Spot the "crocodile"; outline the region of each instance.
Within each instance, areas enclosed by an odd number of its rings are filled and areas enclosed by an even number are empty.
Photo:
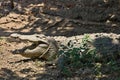
[[[20,39],[20,41],[28,41],[33,43],[32,45],[25,47],[21,49],[14,50],[13,53],[14,54],[20,54],[25,57],[34,58],[39,58],[37,57],[46,59],[49,58],[45,56],[51,56],[48,54],[52,54],[52,56],[57,54],[58,52],[58,48],[59,50],[60,45],[67,45],[68,41],[69,43],[68,37],[62,36],[58,36],[54,37],[50,36],[46,36],[42,34],[25,35],[17,34],[18,33],[14,33],[9,36],[12,38]],[[78,46],[79,43],[80,45],[79,41],[77,41],[78,36],[77,38],[77,36],[75,37],[74,38],[74,40],[78,43],[73,46]],[[69,39],[73,39],[73,38],[72,38]]]
[[[32,44],[26,47],[24,47],[21,49],[17,49],[11,52],[14,54],[19,54],[25,57],[32,58],[42,58],[46,60],[49,60],[50,61],[56,57],[57,57],[58,49],[57,43],[56,42],[53,38],[47,37],[41,34],[37,35],[39,34],[29,35],[22,35],[14,33],[14,34],[9,35],[13,38],[16,38],[22,40],[23,41],[27,41],[32,42]]]
[[[33,43],[32,45],[25,47],[21,49],[14,50],[13,53],[14,54],[19,54],[25,57],[34,58],[42,58],[49,61],[55,60],[58,56],[58,52],[61,45],[67,45],[70,40],[73,42],[73,46],[76,47],[80,47],[80,43],[82,42],[82,37],[83,39],[84,35],[80,35],[68,37],[62,36],[46,36],[42,34],[25,35],[17,34],[18,33],[14,33],[10,35],[13,38],[17,38],[21,40],[22,41],[29,41]],[[91,42],[89,47],[94,48],[96,48],[96,50],[99,54],[100,52],[104,57],[104,54],[107,54],[108,55],[120,53],[120,46],[119,42],[120,38],[120,35],[111,33],[107,34],[109,33],[97,33],[95,34],[88,34],[92,40],[92,42]]]

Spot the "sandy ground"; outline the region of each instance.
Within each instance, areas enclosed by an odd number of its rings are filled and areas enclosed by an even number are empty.
[[[8,38],[10,34],[14,33],[27,34],[42,33],[46,35],[53,36],[67,36],[82,35],[85,33],[93,33],[91,34],[100,33],[113,33],[118,34],[120,33],[119,22],[118,17],[119,12],[116,12],[116,15],[113,15],[114,18],[110,18],[112,19],[110,22],[109,19],[104,22],[88,20],[89,21],[84,20],[84,21],[78,19],[74,19],[69,15],[66,17],[59,15],[52,15],[55,13],[51,13],[47,14],[48,13],[43,11],[49,9],[51,10],[60,12],[57,14],[63,14],[59,11],[70,8],[71,9],[77,5],[76,3],[72,3],[72,2],[65,3],[61,0],[63,2],[58,2],[55,0],[47,1],[49,0],[37,0],[33,1],[23,0],[14,0],[15,8],[13,9],[10,8],[10,2],[9,0],[7,1],[1,0],[0,3],[0,51],[0,80],[65,80],[63,76],[59,74],[59,70],[54,66],[46,66],[44,61],[34,60],[29,59],[21,56],[19,55],[13,55],[10,51],[16,49],[16,47],[22,47],[28,43],[18,42],[10,42],[6,39]],[[95,76],[88,75],[90,76],[84,76],[88,74],[84,74],[81,76],[75,76],[74,79],[77,80],[97,80],[93,77]],[[111,75],[104,76],[101,80],[115,80],[116,76],[119,76],[119,74],[114,74],[114,76],[110,77]],[[66,78],[69,80],[73,80],[73,78]],[[102,9],[104,8],[99,8]]]

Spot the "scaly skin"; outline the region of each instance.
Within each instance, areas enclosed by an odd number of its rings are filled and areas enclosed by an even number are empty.
[[[60,47],[60,45],[67,45],[70,40],[73,42],[73,46],[75,47],[79,47],[81,42],[82,42],[82,37],[83,39],[84,35],[72,36],[72,37],[56,36],[54,37],[50,36],[46,36],[42,34],[26,35],[15,34],[11,34],[11,37],[16,38],[18,38],[22,40],[22,41],[26,40],[24,41],[29,41],[33,43],[33,45],[23,48],[19,50],[14,51],[15,54],[21,54],[23,56],[33,58],[40,57],[38,58],[43,58],[47,60],[54,60],[58,55],[58,50]],[[90,35],[88,34],[92,40],[93,40],[91,44],[93,48],[94,46],[98,52],[99,53],[110,55],[114,53],[120,52],[120,46],[119,48],[120,44],[119,46],[120,35],[112,34],[114,33],[109,34],[105,33],[98,33],[94,34],[90,34]],[[32,49],[28,49],[30,48],[32,47]]]
[[[35,35],[25,35],[15,34],[11,34],[11,37],[14,38],[18,38],[23,41],[29,41],[33,43],[32,45],[25,47],[21,49],[14,50],[13,53],[15,54],[19,54],[25,57],[34,58],[42,58],[46,60],[51,61],[55,58],[56,58],[58,54],[57,55],[58,51],[58,47],[55,40],[51,38],[48,38],[43,35],[33,34]]]

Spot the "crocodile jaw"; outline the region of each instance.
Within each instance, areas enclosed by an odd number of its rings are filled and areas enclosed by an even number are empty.
[[[49,45],[47,44],[32,44],[32,45],[25,47],[24,47],[21,49],[17,49],[11,52],[14,54],[19,54],[25,57],[32,58],[38,58],[47,50]]]
[[[47,40],[45,35],[41,34],[37,34],[29,35],[23,35],[15,33],[14,33],[10,35],[11,38],[15,38],[16,40],[16,38],[21,40],[22,41],[28,41],[36,43],[37,42],[43,42],[48,44],[48,40]]]

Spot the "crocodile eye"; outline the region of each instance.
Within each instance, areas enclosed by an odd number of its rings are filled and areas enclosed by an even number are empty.
[[[38,37],[39,39],[39,36],[35,36]]]
[[[42,38],[43,36],[36,35],[37,38]]]

